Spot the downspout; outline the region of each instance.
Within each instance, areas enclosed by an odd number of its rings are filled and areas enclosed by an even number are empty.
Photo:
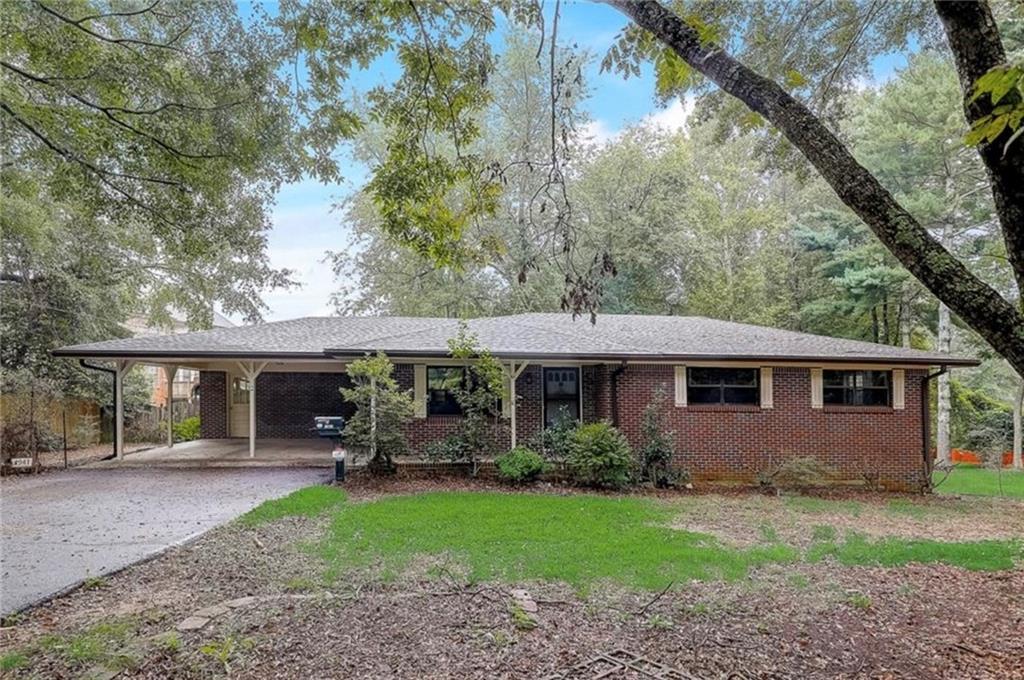
[[[925,476],[925,484],[924,489],[930,490],[931,486],[932,466],[930,451],[930,381],[948,372],[948,365],[941,365],[940,370],[922,377],[921,401],[922,421],[922,452]]]
[[[610,376],[611,406],[611,414],[613,426],[618,427],[619,423],[618,394],[618,378],[626,370],[626,362],[623,362],[613,370]]]
[[[116,372],[114,369],[89,363],[84,359],[79,359],[79,364],[84,368],[105,372],[111,374],[112,378],[112,401],[115,414],[117,413],[118,406],[117,401]],[[115,427],[115,432],[112,441],[112,450],[111,455],[103,458],[102,460],[108,460],[116,458],[117,444],[117,436]]]

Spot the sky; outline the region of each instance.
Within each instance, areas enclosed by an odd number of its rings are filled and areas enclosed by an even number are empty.
[[[268,237],[268,253],[273,267],[293,269],[293,278],[301,284],[295,288],[266,292],[263,298],[268,307],[264,318],[271,321],[307,316],[322,316],[334,313],[329,301],[332,292],[338,287],[329,264],[324,261],[325,250],[342,250],[350,241],[350,233],[343,221],[343,213],[333,208],[360,187],[367,177],[367,168],[351,160],[343,169],[344,184],[325,186],[309,179],[284,186],[279,193],[272,215],[273,228]],[[613,143],[617,132],[636,124],[654,125],[673,130],[682,128],[692,108],[692,103],[676,100],[663,108],[657,105],[654,95],[654,78],[649,68],[637,78],[624,79],[616,74],[599,74],[599,62],[627,20],[613,8],[586,2],[563,3],[559,32],[563,40],[569,40],[597,56],[586,75],[592,94],[586,105],[591,121],[583,132],[599,143]],[[353,79],[351,86],[359,91],[394,78],[395,64],[389,59],[382,59]],[[884,80],[906,62],[902,55],[888,55],[875,61],[875,82]]]

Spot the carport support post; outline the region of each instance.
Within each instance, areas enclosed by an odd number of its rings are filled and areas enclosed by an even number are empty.
[[[255,458],[256,426],[256,379],[266,366],[268,362],[263,362],[259,364],[255,362],[240,363],[239,367],[250,388],[249,399],[249,452],[250,458]]]
[[[135,365],[135,361],[123,360],[115,361],[115,451],[117,460],[123,460],[124,454],[124,392],[123,385],[125,376],[131,369]]]
[[[167,386],[167,447],[172,449],[174,441],[174,434],[173,427],[174,423],[173,404],[173,388],[175,375],[178,367],[174,365],[165,365],[164,368]]]
[[[510,426],[510,438],[511,448],[515,448],[517,444],[517,428],[516,415],[517,411],[516,394],[516,381],[525,369],[527,365],[525,361],[517,366],[515,362],[510,362],[509,369],[509,374],[510,378],[509,385],[509,398],[510,402],[509,406]]]

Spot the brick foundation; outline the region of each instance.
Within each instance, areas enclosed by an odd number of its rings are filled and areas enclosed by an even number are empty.
[[[662,385],[667,395],[666,424],[675,434],[678,467],[689,472],[695,481],[727,481],[754,483],[759,472],[769,470],[788,459],[812,455],[836,470],[845,482],[873,481],[892,489],[917,490],[924,480],[921,419],[921,380],[925,371],[906,371],[905,409],[840,407],[810,408],[810,372],[808,368],[774,368],[774,408],[693,406],[680,408],[673,405],[673,366],[635,363],[623,368],[616,364],[585,366],[581,372],[584,421],[611,420],[617,415],[618,425],[634,447],[640,446],[641,416],[655,389]],[[334,414],[351,415],[351,406],[342,403],[338,389],[348,378],[340,373],[263,373],[257,382],[257,437],[308,438],[313,415]],[[518,409],[517,414],[518,442],[528,445],[542,429],[541,368],[531,364],[517,380]],[[226,374],[204,371],[201,375],[201,433],[204,438],[227,437]],[[430,416],[410,421],[405,430],[412,454],[421,455],[427,445],[459,430],[460,416]],[[494,453],[505,451],[511,442],[507,419],[495,423]],[[413,365],[398,364],[394,375],[403,389],[413,388]]]

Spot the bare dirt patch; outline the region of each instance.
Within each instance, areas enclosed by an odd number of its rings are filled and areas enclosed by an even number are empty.
[[[746,547],[777,538],[792,545],[807,548],[826,527],[839,538],[851,532],[876,537],[915,538],[948,541],[1004,540],[1024,537],[1024,503],[1008,499],[943,497],[861,493],[837,497],[740,495],[727,497],[711,495],[692,496],[676,501],[681,511],[675,528],[714,534],[730,544]]]

